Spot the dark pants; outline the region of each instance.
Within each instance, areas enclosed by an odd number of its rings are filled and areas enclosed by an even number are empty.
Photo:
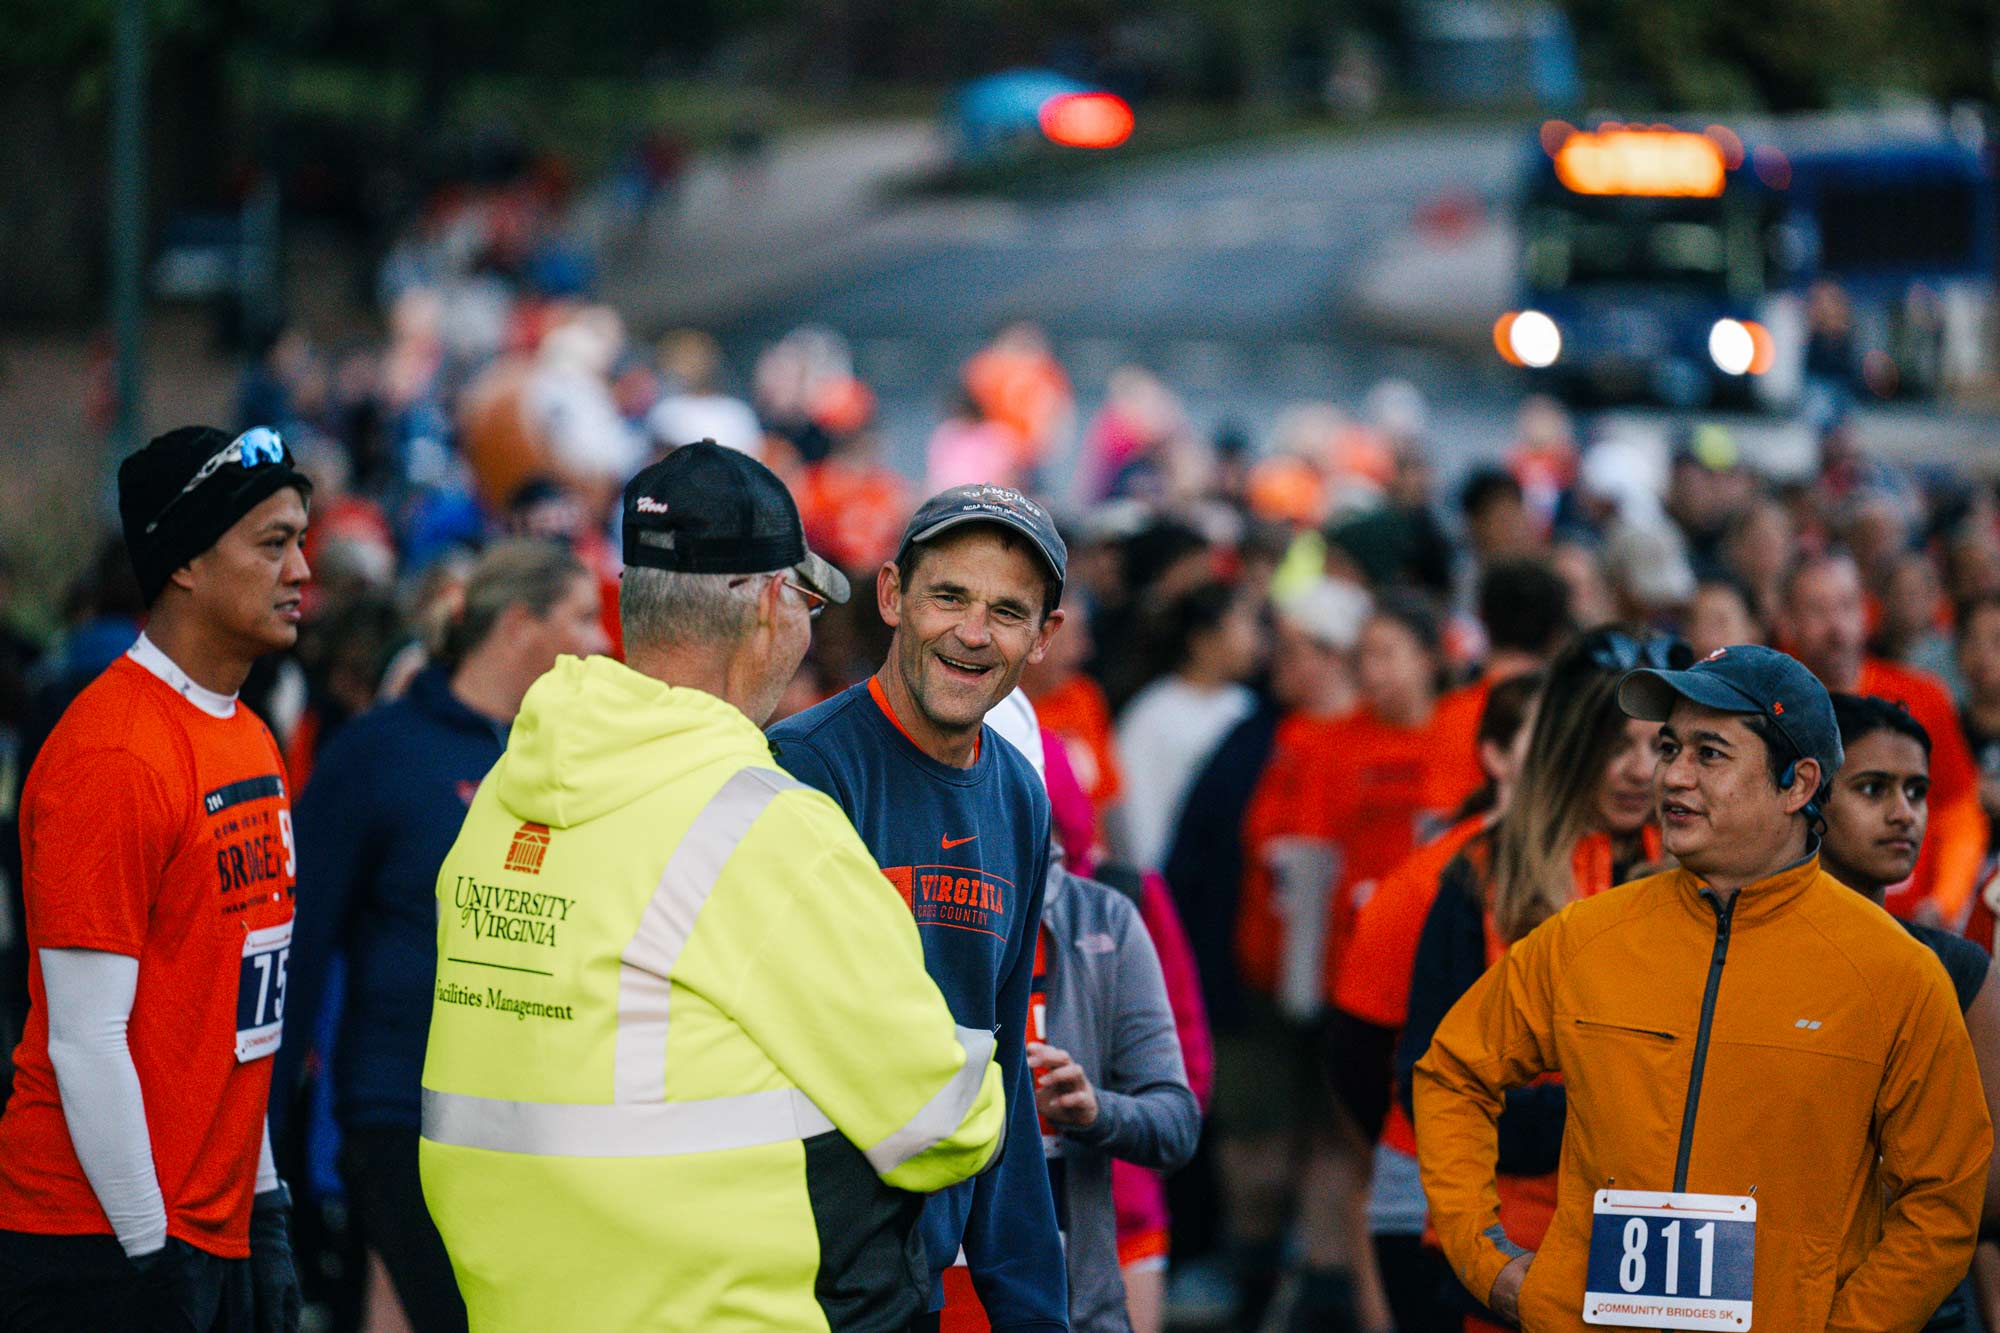
[[[938,1333],[941,1326],[941,1312],[928,1312],[913,1317],[908,1325],[908,1333]]]
[[[0,1231],[0,1328],[10,1333],[252,1333],[254,1318],[254,1292],[250,1261],[223,1259],[170,1240],[176,1248],[170,1301],[162,1287],[147,1283],[110,1235],[56,1236]]]
[[[357,1230],[364,1244],[381,1256],[414,1333],[467,1333],[467,1316],[445,1246],[431,1218],[421,1191],[418,1157],[418,1133],[415,1129],[358,1128],[345,1131],[338,1169],[347,1188]]]
[[[1424,1244],[1418,1236],[1376,1234],[1373,1238],[1379,1270],[1398,1333],[1457,1333],[1463,1326],[1464,1316],[1452,1307],[1447,1297],[1459,1284],[1440,1251]]]

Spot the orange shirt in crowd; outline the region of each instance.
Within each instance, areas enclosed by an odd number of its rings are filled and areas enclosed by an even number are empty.
[[[479,374],[465,392],[458,414],[459,443],[481,504],[490,513],[503,513],[507,502],[524,482],[549,470],[548,450],[529,421],[523,402],[532,363],[526,356],[502,357]]]
[[[1400,1030],[1407,1020],[1410,985],[1417,945],[1446,867],[1485,826],[1490,816],[1480,815],[1464,819],[1413,851],[1383,877],[1367,900],[1358,906],[1335,981],[1335,1007],[1378,1027]],[[1416,1152],[1414,1130],[1399,1101],[1392,1099],[1381,1137],[1386,1144],[1413,1157]]]
[[[1478,731],[1495,678],[1488,676],[1447,693],[1439,699],[1429,727],[1436,753],[1437,781],[1447,807],[1455,809],[1482,787],[1488,778],[1479,761]]]
[[[1070,383],[1059,362],[1045,351],[997,344],[978,352],[964,365],[963,377],[966,390],[985,418],[1010,427],[1019,443],[1018,467],[1025,472],[1044,462],[1061,426],[1070,413],[1073,397]]]
[[[1382,878],[1366,901],[1358,906],[1334,993],[1335,1007],[1378,1027],[1401,1028],[1407,1019],[1411,978],[1419,938],[1438,891],[1440,879],[1446,867],[1487,824],[1491,816],[1483,814],[1464,819],[1409,854]]]
[[[872,582],[873,570],[892,558],[913,508],[907,483],[891,469],[833,458],[804,468],[791,480],[810,548],[843,569],[867,571]]]
[[[1989,845],[1989,824],[1978,798],[1978,772],[1959,726],[1957,712],[1947,688],[1930,673],[1872,657],[1865,659],[1855,692],[1901,703],[1928,732],[1931,740],[1929,826],[1913,878],[1889,892],[1885,905],[1896,916],[1909,919],[1927,898],[1945,923],[1955,927],[1965,921]]]
[[[1333,999],[1342,949],[1351,928],[1354,902],[1409,854],[1448,805],[1436,782],[1436,747],[1428,727],[1401,728],[1365,711],[1334,721],[1292,717],[1280,725],[1271,760],[1250,802],[1244,826],[1246,865],[1236,944],[1246,983],[1269,994],[1280,989],[1287,928],[1268,865],[1274,843],[1293,838],[1323,841],[1339,848],[1339,866],[1333,883],[1321,951],[1322,995]]]
[[[0,1123],[0,1228],[49,1235],[110,1235],[113,1230],[77,1155],[53,1067],[41,953],[51,948],[104,951],[138,959],[138,982],[127,1030],[171,1237],[222,1258],[244,1258],[273,1061],[280,1039],[296,870],[287,788],[277,747],[262,720],[240,703],[226,719],[205,712],[128,655],[115,661],[67,710],[30,772],[20,811],[32,1007],[18,1048],[13,1096]]]
[[[1119,800],[1124,786],[1116,754],[1112,721],[1106,696],[1096,681],[1081,671],[1050,690],[1031,697],[1041,726],[1057,735],[1064,744],[1065,754],[1101,821],[1106,811]]]

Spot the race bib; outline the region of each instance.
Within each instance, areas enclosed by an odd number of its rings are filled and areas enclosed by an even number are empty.
[[[1751,1326],[1757,1203],[1754,1197],[1614,1190],[1596,1192],[1582,1316],[1586,1324],[1654,1328],[1748,1330]]]
[[[239,1064],[274,1054],[280,1045],[292,924],[288,922],[247,933],[244,940],[238,983],[235,1054]]]

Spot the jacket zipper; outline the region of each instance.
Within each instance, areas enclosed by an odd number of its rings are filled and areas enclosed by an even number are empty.
[[[1717,920],[1715,939],[1696,1038],[1684,1109],[1676,1166],[1672,1189],[1677,1193],[1685,1191],[1706,1057],[1722,972],[1726,958],[1737,895],[1732,895],[1727,904],[1722,903],[1711,890],[1703,889],[1700,895],[1709,900],[1716,912]]]
[[[1575,1021],[1578,1026],[1600,1030],[1646,1036],[1672,1042],[1677,1039],[1676,1034],[1666,1031],[1625,1024],[1602,1021],[1579,1017]]]

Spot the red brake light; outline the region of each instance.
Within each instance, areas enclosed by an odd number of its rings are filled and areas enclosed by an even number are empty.
[[[1038,112],[1038,120],[1043,133],[1051,142],[1067,147],[1105,149],[1116,147],[1128,140],[1134,127],[1134,115],[1128,104],[1114,94],[1095,92],[1056,95],[1043,102]]]

